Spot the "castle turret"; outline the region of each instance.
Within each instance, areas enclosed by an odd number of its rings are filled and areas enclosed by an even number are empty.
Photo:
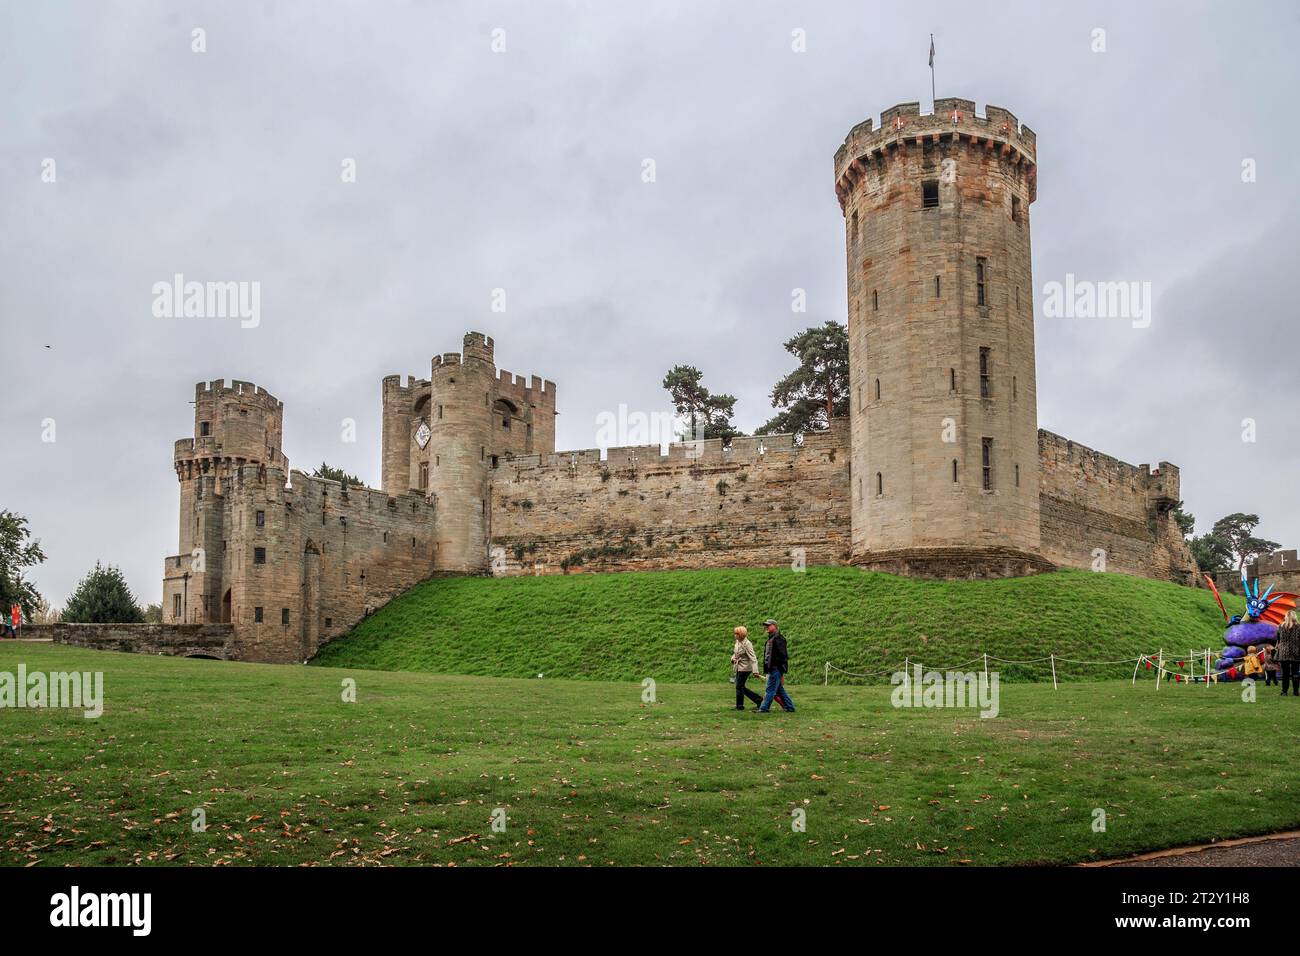
[[[381,485],[384,491],[391,496],[405,495],[413,486],[411,468],[411,423],[414,412],[415,389],[413,379],[408,376],[408,385],[402,386],[400,375],[391,375],[384,378],[382,384],[382,426]]]
[[[487,570],[490,504],[488,500],[491,463],[493,389],[496,381],[492,339],[472,331],[464,336],[463,354],[449,353],[433,358],[427,411],[429,435],[426,448],[428,480],[427,493],[435,499],[436,540],[433,569],[446,572],[475,573]]]
[[[853,129],[835,157],[836,190],[846,221],[851,383],[852,557],[856,564],[903,573],[940,576],[1018,575],[1051,566],[1040,555],[1039,494],[1029,207],[1036,197],[1036,136],[1006,110],[991,106],[978,117],[973,100],[943,99],[924,117],[915,102],[885,110],[878,130],[869,119]]]
[[[165,561],[163,612],[167,621],[176,623],[221,620],[221,557],[225,538],[222,483],[248,464],[287,471],[287,460],[281,450],[284,405],[264,389],[248,382],[232,381],[229,387],[221,379],[196,385],[194,436],[174,443],[174,465],[180,488],[178,552]]]

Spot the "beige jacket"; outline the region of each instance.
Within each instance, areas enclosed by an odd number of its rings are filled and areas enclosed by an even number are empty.
[[[756,654],[750,639],[746,638],[735,642],[732,658],[733,667],[736,672],[747,671],[754,674],[759,674],[759,669]]]

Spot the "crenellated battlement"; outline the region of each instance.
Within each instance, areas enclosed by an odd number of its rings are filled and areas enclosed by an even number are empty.
[[[196,401],[213,401],[223,399],[234,398],[259,404],[271,410],[282,409],[284,404],[274,397],[268,390],[253,383],[239,380],[232,380],[228,388],[223,378],[209,382],[198,382],[195,387]]]
[[[556,385],[552,381],[544,380],[535,374],[528,378],[500,369],[496,389],[499,397],[512,399],[518,404],[525,405],[532,404],[542,408],[554,410],[555,406]]]
[[[933,113],[921,114],[919,102],[902,103],[883,111],[878,128],[870,117],[853,127],[835,155],[835,174],[836,192],[842,207],[853,183],[859,178],[864,163],[888,156],[890,150],[948,142],[966,143],[972,146],[997,151],[1014,165],[1028,165],[1031,203],[1036,197],[1036,134],[1005,108],[987,105],[983,117],[977,113],[975,101],[958,98],[936,99]]]
[[[517,471],[557,469],[571,471],[576,469],[613,470],[687,464],[696,464],[702,467],[723,464],[752,464],[791,459],[800,455],[823,455],[848,446],[847,421],[838,419],[830,430],[805,433],[800,444],[792,434],[736,437],[728,442],[718,439],[669,444],[667,454],[662,454],[660,445],[610,447],[603,452],[598,448],[570,450],[544,455],[527,455],[506,460],[500,467]]]

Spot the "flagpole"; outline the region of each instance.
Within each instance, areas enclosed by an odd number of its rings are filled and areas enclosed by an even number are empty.
[[[930,66],[932,74],[932,112],[935,107],[935,89],[934,66],[934,46],[933,33],[931,35]]]

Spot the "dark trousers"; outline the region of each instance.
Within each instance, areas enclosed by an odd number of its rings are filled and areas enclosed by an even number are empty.
[[[736,709],[743,710],[745,697],[757,705],[762,703],[762,697],[746,687],[746,683],[751,674],[749,671],[736,672]]]
[[[1278,672],[1273,670],[1266,669],[1265,674],[1265,686],[1278,684]]]
[[[1281,661],[1280,664],[1282,676],[1282,694],[1287,694],[1289,686],[1294,685],[1296,696],[1300,696],[1300,662],[1292,661]]]

